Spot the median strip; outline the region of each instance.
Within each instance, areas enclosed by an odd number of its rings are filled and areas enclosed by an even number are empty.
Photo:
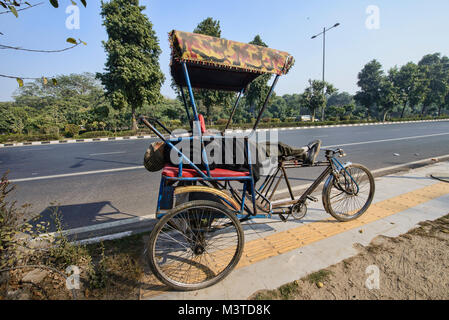
[[[32,142],[12,143],[8,143],[0,144],[0,148],[9,147],[33,146],[49,144],[85,143],[87,142],[114,141],[158,138],[154,135],[148,135],[144,136],[137,136],[115,137],[98,138],[80,139],[74,140],[46,141]],[[334,125],[312,126],[288,127],[269,128],[255,130],[258,132],[262,131],[277,130],[298,130],[305,129],[328,128],[346,127],[363,126],[384,125],[407,124],[414,123],[437,122],[441,122],[448,121],[448,119],[439,119],[435,120],[424,120],[406,121],[384,122],[363,123]],[[227,132],[241,133],[244,132],[251,132],[251,129],[244,130],[238,129],[233,130],[227,130]]]

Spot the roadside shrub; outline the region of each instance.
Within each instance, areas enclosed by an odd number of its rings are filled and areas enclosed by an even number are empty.
[[[41,141],[59,140],[60,136],[57,134],[35,134],[31,135],[19,134],[10,134],[8,135],[0,135],[0,143],[24,142]]]
[[[78,135],[80,131],[80,127],[78,125],[72,124],[67,124],[65,127],[64,131],[65,137],[70,138],[71,138]]]
[[[219,119],[214,123],[217,125],[226,125],[228,121],[228,119]]]
[[[271,123],[281,123],[281,120],[278,118],[272,118],[271,121]]]
[[[173,127],[178,127],[182,126],[182,124],[181,120],[177,119],[172,120],[170,122],[170,126]]]
[[[270,123],[271,122],[271,118],[267,117],[268,118],[263,118],[262,121],[264,123]]]
[[[7,199],[8,195],[15,189],[15,186],[11,186],[7,178],[7,173],[5,173],[1,179],[0,184],[0,269],[9,268],[15,266],[20,258],[18,248],[20,245],[18,242],[17,236],[27,228],[22,224],[25,216],[25,212],[16,207],[15,202],[10,203]]]
[[[82,133],[80,136],[80,138],[84,139],[89,138],[106,137],[113,137],[114,135],[114,133],[109,131],[87,131],[89,132]]]

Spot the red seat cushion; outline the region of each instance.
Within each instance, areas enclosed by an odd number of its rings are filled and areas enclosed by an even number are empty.
[[[224,169],[215,169],[210,171],[211,177],[217,178],[230,177],[242,177],[249,176],[249,172],[241,172]],[[168,177],[178,177],[179,169],[180,168],[166,165],[162,171],[162,175]],[[187,169],[183,168],[182,173],[182,177],[187,178],[200,177],[200,174],[194,169]],[[206,175],[207,175],[207,171],[203,171]]]

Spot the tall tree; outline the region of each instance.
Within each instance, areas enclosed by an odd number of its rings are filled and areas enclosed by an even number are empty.
[[[326,101],[326,95],[330,95],[338,91],[329,83],[317,80],[309,80],[309,87],[306,88],[304,92],[301,96],[302,105],[308,108],[312,114],[312,121],[315,121],[316,112],[325,107]]]
[[[367,63],[358,75],[358,80],[357,84],[361,90],[357,92],[354,98],[358,103],[366,108],[367,117],[371,117],[375,107],[379,104],[379,94],[381,86],[384,73],[382,69],[382,65],[376,60],[372,60],[371,62]]]
[[[232,98],[236,94],[227,92],[215,90],[203,89],[199,89],[195,90],[195,97],[198,102],[201,109],[205,108],[206,115],[206,119],[209,124],[212,122],[212,111],[213,107],[219,105],[225,108],[229,106]],[[192,31],[195,33],[207,35],[220,38],[221,34],[220,22],[210,17],[208,17],[198,24],[196,28]]]
[[[445,56],[441,57],[441,53],[435,53],[424,56],[418,64],[425,76],[426,82],[426,92],[421,113],[425,115],[432,106],[438,108],[438,115],[441,115],[441,110],[445,103],[445,98],[449,91],[449,58]]]
[[[96,74],[105,87],[107,96],[110,100],[113,107],[119,109],[130,108],[132,115],[132,130],[137,130],[136,115],[136,109],[142,107],[144,103],[155,104],[161,100],[160,90],[164,80],[164,76],[160,69],[159,58],[161,51],[152,23],[148,19],[146,15],[141,12],[146,8],[139,5],[139,0],[112,0],[108,2],[101,2],[101,15],[109,38],[107,42],[102,42],[108,56],[105,66],[105,73]]]
[[[379,93],[378,107],[379,115],[379,120],[385,121],[388,114],[393,111],[396,107],[404,102],[404,97],[398,87],[396,87],[393,80],[397,73],[397,68],[392,68],[389,72],[388,76],[384,76],[381,81]]]
[[[254,118],[256,116],[256,112],[262,105],[265,101],[267,95],[268,95],[270,88],[267,83],[271,79],[272,75],[270,74],[266,74],[260,76],[253,81],[249,86],[245,94],[246,98],[247,105],[251,114]],[[252,41],[248,43],[250,44],[265,47],[269,46],[265,43],[264,43],[259,35],[256,35]],[[272,95],[271,100],[274,99]]]
[[[355,103],[353,95],[352,95],[347,92],[342,92],[340,93],[335,93],[329,96],[327,100],[327,106],[335,106],[342,107],[347,105],[351,105]]]
[[[401,118],[403,118],[407,107],[413,109],[417,105],[422,102],[425,95],[425,89],[422,77],[423,75],[418,66],[414,62],[409,62],[398,70],[394,69],[390,70],[390,71],[394,85],[397,87],[403,99],[403,106],[401,112]]]

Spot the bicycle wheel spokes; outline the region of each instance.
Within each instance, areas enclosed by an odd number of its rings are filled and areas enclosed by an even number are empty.
[[[152,245],[152,262],[156,276],[165,283],[182,290],[197,289],[215,283],[217,278],[224,277],[235,265],[240,257],[243,245],[243,233],[237,219],[224,210],[220,209],[216,206],[196,206],[175,212],[164,218],[158,228],[152,232],[157,232]]]
[[[368,169],[360,165],[351,165],[345,169],[347,171],[342,170],[338,179],[335,179],[327,191],[327,195],[326,200],[329,213],[339,220],[342,221],[348,221],[356,218],[365,212],[371,203],[374,193],[374,179]]]

